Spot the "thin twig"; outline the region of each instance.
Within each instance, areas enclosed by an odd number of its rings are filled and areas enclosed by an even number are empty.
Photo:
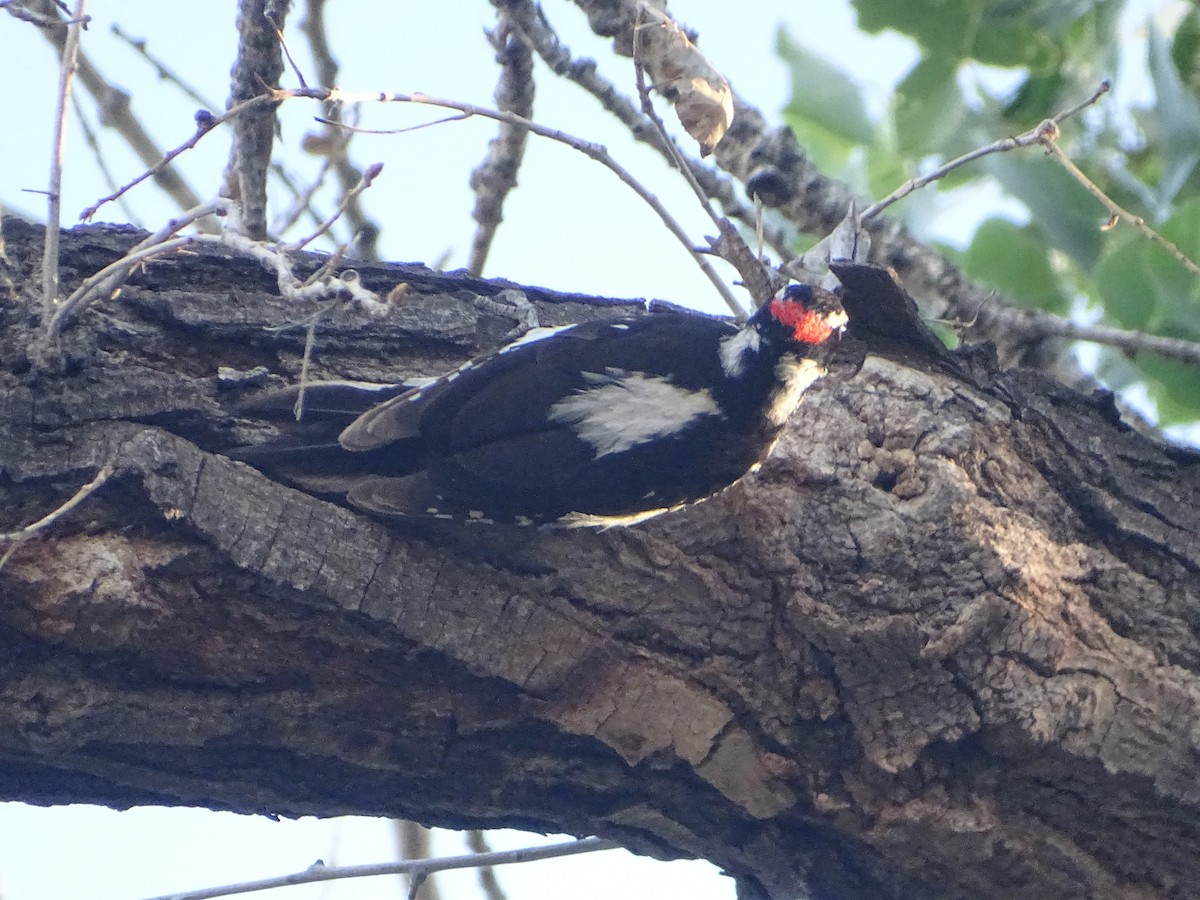
[[[199,236],[188,236],[171,239],[181,230],[204,216],[226,214],[231,202],[222,198],[199,206],[170,221],[161,229],[140,242],[124,256],[88,278],[62,303],[48,320],[46,335],[48,341],[54,341],[70,321],[85,308],[97,300],[108,296],[121,287],[137,267],[157,257],[172,253],[195,240]]]
[[[181,209],[189,209],[201,204],[200,199],[178,172],[169,167],[156,167],[163,155],[162,151],[150,137],[132,111],[130,93],[110,84],[81,49],[77,57],[77,79],[96,103],[99,120],[118,134],[146,166],[154,167],[149,174],[154,176],[157,186],[170,196]],[[61,27],[46,27],[41,32],[61,56],[65,52],[66,29]],[[46,0],[40,0],[44,10],[38,10],[44,15],[54,17],[54,5]]]
[[[565,144],[605,166],[652,208],[666,227],[688,251],[730,309],[737,315],[745,316],[744,309],[701,252],[696,250],[689,236],[656,196],[635,179],[628,171],[613,159],[604,146],[578,138],[565,132],[547,127],[514,114],[420,93],[390,93],[352,92],[324,88],[300,90],[277,89],[266,95],[277,100],[295,97],[323,100],[335,100],[345,103],[372,102],[397,102],[436,106],[461,111],[466,117],[480,116],[520,127],[540,136]],[[388,130],[353,128],[357,133],[388,134]]]
[[[152,900],[201,900],[286,886],[360,877],[403,874],[413,878],[427,877],[431,873],[445,870],[527,862],[620,848],[616,842],[597,838],[586,838],[580,840],[531,848],[480,854],[359,866],[327,867],[319,863],[302,872],[257,881],[165,895]]]
[[[195,102],[198,106],[211,112],[219,109],[219,104],[214,104],[202,96],[162,61],[148,50],[148,41],[144,38],[135,38],[124,31],[118,23],[113,23],[110,27],[110,33],[124,41],[154,69],[159,79],[174,85],[178,90]]]
[[[661,138],[668,160],[674,168],[678,169],[697,197],[703,209],[719,230],[722,226],[721,218],[714,210],[707,195],[693,174],[683,153],[667,131],[663,122],[654,108],[645,77],[642,48],[643,23],[641,19],[645,7],[638,6],[638,19],[635,24],[633,54],[636,81],[643,114],[648,118]]]
[[[292,174],[279,162],[273,162],[271,169],[278,182],[291,194],[293,201],[290,207],[272,223],[271,233],[282,236],[304,216],[308,216],[317,227],[323,222],[323,218],[313,206],[313,198],[323,185],[325,180],[333,165],[333,159],[327,155],[322,160],[320,168],[310,183],[301,188],[297,183],[297,178]]]
[[[272,23],[276,25],[275,30],[280,47],[301,87],[306,87],[308,86],[302,72],[290,51],[285,36],[278,23]]]
[[[775,285],[767,266],[763,262],[761,256],[753,252],[729,220],[717,215],[682,152],[670,135],[653,106],[645,76],[641,47],[642,24],[640,18],[644,8],[638,5],[639,22],[635,25],[633,52],[636,83],[643,113],[660,136],[669,163],[679,171],[699,201],[702,208],[717,228],[718,236],[710,241],[711,251],[737,269],[757,308],[763,306],[775,292]],[[740,307],[733,312],[739,320],[745,320],[748,316]]]
[[[230,108],[220,115],[212,116],[207,114],[197,115],[197,130],[187,141],[163,155],[148,169],[115,191],[100,199],[94,204],[83,211],[79,216],[82,221],[89,221],[102,206],[117,199],[134,187],[149,178],[157,176],[169,167],[176,158],[194,146],[217,126],[239,115],[248,110],[275,102],[271,94],[267,93],[249,99]]]
[[[507,900],[506,896],[492,866],[479,866],[477,874],[479,886],[485,896],[486,900]],[[466,832],[466,842],[469,849],[476,854],[483,854],[493,852],[484,831],[479,829],[473,829]]]
[[[47,528],[60,518],[72,510],[103,485],[113,474],[114,468],[111,463],[106,463],[98,471],[94,478],[82,487],[69,499],[50,513],[33,523],[15,531],[0,535],[0,542],[11,542],[11,546],[0,557],[0,570],[4,567],[21,544]]]
[[[573,82],[596,99],[604,109],[625,126],[636,140],[648,144],[667,160],[674,158],[664,143],[668,138],[656,130],[640,109],[599,73],[594,60],[573,58],[570,50],[560,40],[548,22],[540,6],[529,0],[507,0],[505,6],[511,21],[522,37],[555,73]],[[706,196],[719,203],[726,216],[741,222],[748,227],[757,227],[754,210],[743,203],[731,180],[679,150],[687,169],[701,186]],[[791,254],[788,237],[784,229],[776,227],[767,229],[764,236],[767,244],[783,259]]]
[[[998,140],[988,145],[974,150],[944,164],[931,172],[907,182],[889,195],[864,209],[859,218],[860,223],[864,223],[877,216],[890,206],[912,193],[944,177],[957,168],[991,154],[1011,151],[1015,149],[1045,143],[1045,130],[1047,123],[1058,124],[1096,102],[1111,89],[1108,80],[1102,82],[1089,98],[1047,120],[1036,127],[1019,135]]]
[[[99,137],[89,121],[77,92],[73,92],[71,97],[73,110],[84,135],[85,142],[92,153],[97,167],[107,187],[111,190],[117,190],[116,179],[109,167],[99,141]],[[143,228],[140,218],[123,197],[118,201],[126,222]]]
[[[318,84],[336,84],[339,80],[339,67],[328,44],[328,31],[325,21],[325,0],[306,0],[305,15],[299,26],[308,41]],[[349,157],[349,139],[353,133],[340,131],[327,126],[325,139],[329,148],[326,153],[344,193],[360,180],[361,174]],[[378,261],[378,247],[379,225],[368,217],[361,204],[356,202],[348,207],[345,214],[351,232],[356,235],[356,254],[358,258],[370,261]],[[326,117],[337,122],[343,121],[342,112],[334,103],[326,111]],[[306,135],[305,144],[310,142]]]
[[[68,28],[60,65],[60,77],[57,96],[49,184],[49,197],[46,230],[43,251],[43,318],[48,321],[58,298],[59,276],[59,240],[61,224],[61,197],[62,171],[68,103],[75,74],[81,31],[85,23],[83,16],[86,0],[77,0],[72,21]]]
[[[327,232],[363,191],[370,187],[374,180],[381,172],[383,168],[383,163],[375,163],[368,167],[363,173],[358,183],[344,195],[337,209],[332,215],[322,222],[316,230],[306,237],[298,241],[285,245],[284,249],[288,251],[296,251],[300,250]]]
[[[1057,316],[1005,307],[995,307],[983,312],[980,317],[1026,337],[1031,341],[1047,337],[1056,337],[1091,342],[1117,348],[1127,353],[1151,352],[1167,358],[1193,364],[1200,364],[1200,343],[1177,338],[1164,337],[1098,325],[1084,325]]]
[[[749,291],[756,307],[761,307],[775,294],[779,280],[764,261],[761,253],[752,250],[730,220],[717,214],[709,201],[707,193],[700,183],[680,148],[667,131],[651,100],[643,59],[643,35],[647,33],[642,18],[646,8],[639,4],[637,21],[634,28],[633,53],[636,82],[643,112],[660,135],[670,163],[679,171],[699,201],[702,208],[717,228],[717,237],[709,240],[712,251],[734,267],[741,277],[743,286]],[[762,225],[760,215],[755,222],[755,230],[761,244]],[[738,319],[746,319],[745,313],[735,309]]]
[[[1042,133],[1039,142],[1053,158],[1108,210],[1115,225],[1115,220],[1124,220],[1133,225],[1142,235],[1163,247],[1170,253],[1192,274],[1200,276],[1200,267],[1187,256],[1177,245],[1149,226],[1143,218],[1127,211],[1113,200],[1079,169],[1057,144],[1058,131],[1057,124],[1048,119],[1041,128]]]

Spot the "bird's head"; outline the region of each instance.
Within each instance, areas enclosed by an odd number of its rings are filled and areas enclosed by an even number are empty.
[[[843,331],[848,321],[847,315],[838,297],[831,292],[819,287],[805,284],[793,284],[786,287],[763,307],[754,317],[774,330],[781,329],[786,332],[788,339],[798,343],[813,345],[820,344]]]

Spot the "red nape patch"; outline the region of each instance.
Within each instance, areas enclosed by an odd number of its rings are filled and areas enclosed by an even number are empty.
[[[782,324],[793,329],[793,336],[796,341],[809,344],[819,344],[828,339],[834,330],[822,317],[806,308],[802,303],[778,299],[773,299],[770,305],[771,314]]]

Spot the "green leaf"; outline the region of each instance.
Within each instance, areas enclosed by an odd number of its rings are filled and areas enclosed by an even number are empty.
[[[944,57],[931,57],[919,61],[896,88],[895,125],[898,147],[902,154],[915,157],[934,152],[943,152],[946,142],[960,129],[965,117],[965,104],[956,79],[957,63]]]
[[[969,50],[971,56],[983,63],[1003,67],[1025,67],[1035,74],[1052,71],[1063,55],[1049,36],[1038,30],[1012,21],[989,17],[978,30]]]
[[[866,167],[867,189],[871,197],[878,199],[886,196],[907,182],[912,176],[912,171],[893,149],[875,146],[868,149],[865,161]]]
[[[1155,316],[1156,297],[1152,294],[1147,276],[1146,241],[1138,236],[1105,257],[1097,269],[1094,278],[1098,293],[1104,304],[1106,315],[1122,327],[1129,330],[1146,330]]]
[[[1024,307],[1062,314],[1068,310],[1069,303],[1049,262],[1046,245],[1033,228],[1019,226],[1007,219],[991,218],[980,225],[963,257],[963,267],[970,277],[995,287]]]
[[[1148,276],[1157,292],[1159,300],[1159,315],[1156,329],[1159,333],[1191,339],[1200,339],[1200,278],[1190,272],[1165,248],[1147,241],[1146,255]],[[1194,198],[1178,206],[1174,214],[1159,230],[1163,237],[1175,244],[1178,249],[1193,262],[1200,260],[1200,198]]]
[[[1046,234],[1054,246],[1064,251],[1086,271],[1091,271],[1099,259],[1101,244],[1100,226],[1107,215],[1099,203],[1070,175],[1051,159],[1018,151],[990,156],[984,161],[985,169],[996,178],[1005,189],[1029,208],[1033,224]]]
[[[1022,82],[1015,95],[1002,110],[1001,115],[1006,122],[1013,123],[1025,128],[1052,115],[1060,104],[1060,95],[1067,82],[1059,68],[1048,74],[1028,77]]]
[[[930,322],[929,326],[940,341],[949,349],[955,349],[962,343],[962,339],[957,331],[947,323],[938,321]]]
[[[1194,88],[1200,87],[1200,13],[1193,7],[1177,27],[1171,49],[1171,58],[1182,82]]]
[[[1165,248],[1137,233],[1121,247],[1108,255],[1096,271],[1096,282],[1107,314],[1124,328],[1195,340],[1200,338],[1200,278],[1191,273]],[[1200,197],[1181,205],[1173,217],[1158,230],[1192,260],[1200,258]]]
[[[874,128],[867,115],[858,84],[835,65],[810,52],[795,41],[781,28],[777,33],[777,53],[790,69],[792,80],[792,96],[784,112],[790,123],[794,120],[820,130],[848,144],[870,144],[874,138]]]
[[[912,0],[908,2],[896,2],[892,0],[853,0],[860,29],[874,33],[890,28],[911,36],[931,54],[957,60],[963,57],[969,35],[973,30],[973,21],[979,10],[982,0]]]
[[[1147,354],[1139,354],[1138,361],[1147,377],[1147,389],[1157,406],[1160,428],[1200,419],[1200,387],[1195,366]]]
[[[1200,102],[1183,82],[1173,61],[1166,40],[1157,29],[1151,25],[1149,43],[1149,68],[1156,95],[1155,111],[1163,145],[1164,163],[1163,172],[1158,187],[1160,202],[1164,205],[1172,203],[1200,160]]]

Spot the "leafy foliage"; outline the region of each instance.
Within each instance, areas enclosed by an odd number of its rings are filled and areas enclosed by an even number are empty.
[[[902,4],[884,0],[853,0],[860,28],[869,33],[896,31],[912,39],[920,57],[898,84],[887,114],[873,120],[866,117],[861,87],[846,74],[781,33],[778,51],[793,73],[793,96],[784,116],[818,164],[874,196],[883,196],[912,176],[974,148],[1026,129],[1089,96],[1104,77],[1122,87],[1146,84],[1154,99],[1130,109],[1112,97],[1064,124],[1060,145],[1104,192],[1173,241],[1194,261],[1200,258],[1200,13],[1193,7],[1170,23],[1137,21],[1131,0],[919,0]],[[993,215],[980,224],[958,258],[969,277],[995,287],[1020,306],[1061,315],[1087,310],[1109,325],[1200,341],[1200,281],[1163,249],[1124,224],[1104,230],[1108,212],[1056,162],[1032,150],[990,156],[938,183],[933,201],[909,203],[903,214],[921,231],[958,191],[976,189],[990,179],[1028,211],[1027,225]],[[1135,380],[1146,385],[1163,425],[1200,420],[1200,371],[1143,353],[1131,362],[1104,349],[1096,369],[1116,390]],[[1131,61],[1128,46],[1143,46],[1143,57]],[[1140,43],[1130,43],[1131,30],[1147,37]]]

